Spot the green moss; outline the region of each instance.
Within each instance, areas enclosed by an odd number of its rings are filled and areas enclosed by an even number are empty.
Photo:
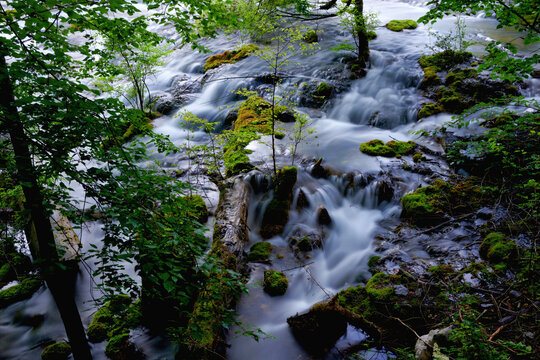
[[[422,152],[416,152],[413,156],[413,160],[415,163],[419,163],[420,162],[423,160],[423,156]]]
[[[248,256],[248,261],[263,261],[269,259],[273,247],[271,244],[267,242],[261,241],[262,242],[257,242],[251,246],[249,255]]]
[[[130,335],[126,333],[114,336],[109,340],[105,348],[105,352],[106,356],[113,360],[130,360],[143,359],[142,355],[136,348],[134,344],[129,341]]]
[[[2,308],[19,301],[29,298],[40,288],[42,284],[41,280],[29,277],[22,280],[19,284],[12,286],[4,290],[0,291],[0,308]]]
[[[307,43],[313,43],[318,42],[318,36],[317,32],[313,29],[310,29],[305,33],[303,37],[303,41]]]
[[[235,63],[247,57],[254,52],[259,49],[257,45],[251,44],[247,45],[244,45],[237,49],[230,51],[225,51],[224,53],[211,56],[206,62],[203,69],[204,72],[218,67],[224,64],[229,63]]]
[[[490,233],[485,237],[480,246],[479,250],[481,257],[494,264],[501,263],[514,263],[517,259],[517,246],[515,242],[506,238],[502,233]]]
[[[297,180],[297,167],[284,167],[279,171],[275,180],[275,187],[274,198],[281,200],[290,200],[291,198],[294,186]]]
[[[303,237],[298,241],[297,246],[298,249],[303,252],[307,252],[312,250],[312,247],[310,239],[307,237]]]
[[[366,290],[367,294],[374,298],[375,300],[380,301],[388,301],[395,291],[391,284],[391,276],[385,273],[379,272],[372,277],[366,284]]]
[[[406,155],[412,153],[416,147],[416,143],[409,141],[405,142],[401,141],[392,140],[384,144],[382,140],[375,139],[365,143],[360,144],[360,151],[369,155],[376,156],[392,157],[397,156]]]
[[[420,110],[418,113],[418,119],[420,119],[428,117],[442,112],[443,110],[439,105],[435,104],[425,104]]]
[[[447,112],[457,114],[461,113],[472,105],[468,100],[453,87],[447,88],[442,86],[437,93],[438,104]]]
[[[6,283],[10,281],[11,276],[12,272],[11,273],[11,268],[10,264],[5,264],[0,267],[0,286],[4,286]]]
[[[367,32],[367,37],[369,41],[374,40],[377,36],[376,32],[372,30]]]
[[[451,50],[447,50],[431,55],[424,55],[419,59],[419,63],[422,68],[431,67],[435,67],[437,72],[450,69],[455,66],[463,63],[467,61],[472,58],[473,54],[466,52],[459,52]]]
[[[391,140],[386,143],[386,146],[390,147],[395,153],[397,155],[408,155],[414,152],[414,148],[415,149],[417,145],[415,142],[411,141],[403,141]]]
[[[331,86],[324,82],[321,82],[318,86],[314,94],[315,97],[319,97],[323,99],[326,99],[330,97],[332,93],[332,89],[333,90]]]
[[[87,330],[87,336],[89,341],[93,343],[97,343],[101,342],[105,340],[109,337],[108,334],[107,326],[103,323],[97,322],[92,322],[89,326]]]
[[[264,213],[261,227],[260,232],[261,236],[265,239],[268,239],[274,236],[279,234],[283,231],[284,227],[288,220],[289,214],[288,215],[289,206],[289,202],[286,200],[279,200],[274,197],[267,206]]]
[[[455,273],[454,269],[451,265],[447,264],[443,264],[435,266],[429,268],[428,271],[434,275],[440,276],[442,277],[446,277]]]
[[[272,296],[279,296],[285,294],[288,287],[288,280],[284,273],[277,271],[269,270],[264,271],[264,277],[263,286],[265,292]]]
[[[375,156],[393,157],[396,155],[393,149],[385,145],[383,141],[378,139],[373,140],[369,141],[360,145],[360,151],[368,155]]]
[[[67,360],[72,351],[71,347],[68,343],[64,342],[59,343],[51,344],[44,349],[40,357],[44,360]]]
[[[412,20],[408,19],[410,20],[393,20],[386,24],[386,26],[389,30],[397,32],[403,31],[401,30],[405,29],[416,29],[418,25],[416,21]]]
[[[475,77],[477,73],[476,69],[469,68],[455,73],[453,72],[449,72],[446,77],[445,82],[445,83],[450,85],[460,81],[462,81],[466,79]]]
[[[420,86],[423,89],[425,89],[432,86],[436,86],[441,85],[442,81],[438,75],[437,73],[438,69],[436,66],[428,66],[424,68],[424,77]]]
[[[369,268],[373,268],[376,264],[377,265],[381,257],[376,255],[371,257],[370,258],[368,261],[368,266]]]
[[[205,224],[208,219],[208,210],[205,203],[203,198],[199,195],[190,195],[183,198],[187,200],[189,207],[189,215],[195,219],[200,223]]]

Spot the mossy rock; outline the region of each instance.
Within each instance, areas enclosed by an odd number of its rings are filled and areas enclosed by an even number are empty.
[[[237,49],[230,51],[225,51],[224,53],[211,56],[206,62],[202,71],[206,72],[211,69],[213,69],[227,63],[235,63],[247,57],[251,54],[259,49],[258,45],[250,44],[248,45],[244,45]]]
[[[268,239],[283,232],[285,226],[288,220],[289,216],[289,202],[286,200],[279,200],[274,197],[267,206],[264,213],[260,231],[260,235],[265,239]]]
[[[438,69],[436,66],[428,66],[424,68],[424,77],[421,83],[420,88],[422,89],[426,89],[433,86],[437,86],[442,84],[442,80],[441,79],[438,75],[437,73]]]
[[[474,104],[462,94],[454,87],[446,88],[448,87],[441,87],[437,93],[437,103],[441,106],[444,111],[451,113],[458,114],[462,112]]]
[[[41,355],[41,360],[67,360],[72,351],[71,347],[68,343],[64,342],[58,342],[60,343],[55,343],[48,346],[44,349]]]
[[[274,198],[281,200],[291,200],[292,195],[294,186],[297,180],[297,172],[298,172],[296,167],[284,167],[279,171],[275,180],[275,187]]]
[[[113,337],[109,340],[105,348],[105,352],[106,356],[112,360],[135,360],[144,359],[143,355],[136,347],[133,343],[129,341],[130,335],[128,334],[121,334]]]
[[[413,156],[413,160],[416,164],[417,163],[421,162],[424,158],[422,152],[416,152]]]
[[[92,322],[89,326],[87,330],[87,336],[89,341],[93,343],[98,343],[104,341],[109,338],[108,334],[108,330],[107,327],[104,323],[96,322]]]
[[[397,156],[407,155],[412,153],[416,147],[416,143],[409,141],[401,141],[391,140],[385,144],[382,140],[375,139],[365,143],[360,144],[360,151],[366,154],[374,156],[392,157]]]
[[[371,256],[367,264],[370,269],[375,267],[379,262],[379,261],[381,258],[381,256],[375,255],[373,256]]]
[[[318,42],[318,36],[317,32],[313,29],[309,29],[304,35],[302,39],[304,42],[309,43],[314,43]]]
[[[448,264],[443,264],[435,266],[429,268],[428,271],[434,275],[441,277],[447,277],[451,275],[455,274],[455,270],[452,265]]]
[[[416,29],[418,25],[416,21],[408,19],[409,20],[393,20],[386,24],[386,28],[387,28],[392,31],[396,32],[400,32],[404,30],[405,29]]]
[[[487,235],[483,240],[480,246],[479,251],[482,258],[494,264],[503,263],[514,263],[517,259],[518,254],[517,250],[517,246],[515,242],[506,238],[503,234],[494,232]]]
[[[439,105],[435,104],[425,104],[423,106],[418,113],[418,120],[443,112],[443,110]]]
[[[5,307],[14,303],[20,301],[30,298],[42,285],[42,281],[35,278],[28,277],[23,279],[19,284],[12,286],[4,290],[0,291],[0,308]]]
[[[315,97],[318,97],[323,99],[327,99],[331,96],[333,89],[331,86],[324,82],[321,82],[318,86],[314,94]]]
[[[208,219],[208,210],[203,198],[199,195],[190,195],[183,198],[187,200],[189,207],[189,212],[188,210],[189,215],[198,221],[199,223],[204,224]]]
[[[391,296],[394,295],[395,290],[392,286],[391,277],[390,275],[380,272],[372,277],[367,283],[365,288],[368,295],[369,295],[378,301],[389,301]]]
[[[431,55],[424,55],[419,59],[419,63],[422,68],[433,67],[437,72],[450,69],[455,66],[466,62],[470,60],[473,56],[470,52],[460,52],[451,50],[447,50]]]
[[[288,287],[288,280],[285,274],[281,272],[272,270],[264,270],[264,277],[263,286],[265,292],[272,296],[279,296],[284,295]]]
[[[467,79],[476,77],[477,73],[478,73],[476,69],[470,68],[457,72],[449,72],[446,77],[445,82],[447,85],[451,85],[457,82]]]
[[[308,252],[314,249],[313,248],[311,241],[308,237],[303,237],[298,241],[297,246],[298,249],[303,252]]]
[[[273,247],[270,243],[262,241],[261,242],[257,242],[251,246],[249,255],[248,256],[248,261],[261,261],[268,260],[272,251]]]
[[[368,34],[366,34],[369,41],[373,40],[377,37],[377,33],[375,31],[371,30],[366,33]]]

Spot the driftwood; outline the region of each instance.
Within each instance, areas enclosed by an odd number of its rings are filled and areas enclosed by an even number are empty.
[[[188,326],[188,331],[184,339],[184,345],[180,350],[177,358],[202,360],[217,359],[223,359],[226,350],[225,333],[222,324],[226,315],[224,308],[233,309],[240,295],[239,289],[226,280],[228,274],[224,273],[208,280],[208,284],[201,292],[194,306]],[[221,192],[220,201],[216,214],[213,239],[212,252],[227,269],[238,271],[244,265],[244,248],[249,242],[247,221],[248,209],[251,193],[249,186],[240,178],[236,178],[231,186]]]

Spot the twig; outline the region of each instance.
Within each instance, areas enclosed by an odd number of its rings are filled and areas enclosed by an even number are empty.
[[[494,338],[497,335],[504,329],[506,325],[502,325],[492,334],[491,335],[488,340],[488,342],[491,342]]]

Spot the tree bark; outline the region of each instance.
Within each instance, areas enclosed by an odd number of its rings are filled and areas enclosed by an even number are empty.
[[[32,158],[29,148],[30,141],[26,135],[17,109],[14,104],[15,100],[14,93],[5,58],[6,50],[0,47],[0,88],[4,94],[0,98],[0,125],[6,129],[9,135],[15,157],[18,183],[21,185],[25,199],[24,207],[29,212],[32,225],[36,239],[37,247],[33,252],[40,264],[42,274],[53,296],[62,319],[74,356],[75,360],[88,360],[92,358],[84,329],[73,295],[74,284],[68,271],[58,268],[59,259],[52,229],[38,181],[38,177],[32,162]]]
[[[355,0],[354,4],[356,11],[356,21],[358,22],[357,26],[358,30],[356,35],[358,40],[357,54],[358,60],[358,64],[364,69],[369,59],[369,46],[366,25],[364,20],[363,9],[363,0]]]

